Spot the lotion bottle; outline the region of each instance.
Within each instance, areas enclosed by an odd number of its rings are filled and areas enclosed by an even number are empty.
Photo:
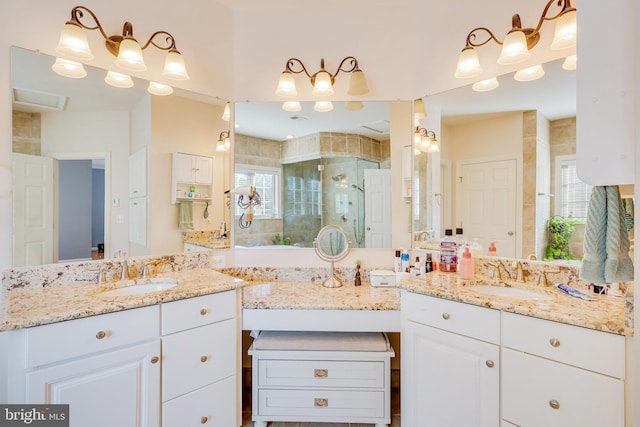
[[[397,273],[402,271],[401,252],[400,250],[396,250],[395,252],[394,265],[394,272],[396,272]]]
[[[461,279],[465,280],[469,280],[474,278],[474,261],[471,254],[469,246],[465,246],[462,256],[458,263],[458,273]]]
[[[488,248],[488,256],[496,256],[496,249],[495,242],[490,242],[490,244]]]

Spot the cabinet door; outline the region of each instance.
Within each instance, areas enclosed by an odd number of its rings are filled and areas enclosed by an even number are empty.
[[[129,156],[129,198],[146,196],[147,178],[147,163],[146,148],[143,148]]]
[[[210,157],[198,156],[194,156],[194,164],[196,175],[195,182],[201,184],[208,185],[212,185],[213,175],[213,159]]]
[[[70,427],[77,427],[139,427],[155,427],[159,426],[160,398],[160,340],[156,340],[147,343],[90,357],[75,360],[28,372],[26,376],[27,389],[26,401],[30,403],[53,404],[65,403],[70,405]]]
[[[231,427],[240,425],[240,421],[236,419],[236,399],[235,386],[236,376],[233,376],[164,403],[162,407],[163,416],[162,421],[163,427],[195,427],[203,425],[213,427]]]
[[[610,377],[509,349],[502,349],[502,404],[503,418],[514,424],[524,426],[565,427],[571,426],[590,427],[624,427],[624,382]]]
[[[129,228],[129,241],[147,247],[147,213],[146,198],[142,197],[136,198],[130,199],[129,206],[130,217]]]
[[[193,157],[195,157],[191,155],[182,153],[174,153],[174,173],[175,181],[180,182],[194,182],[195,178],[195,169]]]
[[[432,427],[453,426],[476,427],[496,427],[499,423],[499,346],[408,321],[403,324],[402,335],[402,413],[403,423],[415,427]]]

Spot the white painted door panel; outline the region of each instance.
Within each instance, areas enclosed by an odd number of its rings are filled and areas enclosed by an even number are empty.
[[[389,169],[364,169],[364,176],[365,204],[365,246],[368,248],[387,248],[391,247],[391,177]]]

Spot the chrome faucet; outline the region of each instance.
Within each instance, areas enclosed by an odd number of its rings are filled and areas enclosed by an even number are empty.
[[[144,262],[141,271],[141,277],[146,279],[149,275],[149,267],[152,266],[156,267],[154,266],[162,265],[164,264],[162,260],[160,259],[156,259],[158,260]],[[156,273],[155,269],[154,268],[154,273]]]
[[[129,273],[130,261],[128,258],[124,257],[122,262],[120,276],[120,280],[124,280],[129,279]]]
[[[524,280],[524,273],[522,264],[520,261],[516,260],[513,264],[513,268],[517,269],[516,270],[516,282],[520,283],[525,281]]]

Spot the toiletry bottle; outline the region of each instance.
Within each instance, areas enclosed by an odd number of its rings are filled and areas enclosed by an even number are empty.
[[[445,237],[440,243],[440,260],[439,265],[440,271],[447,272],[456,272],[457,264],[457,245],[455,240],[453,237],[451,229],[445,229]]]
[[[467,243],[464,238],[463,233],[463,228],[456,228],[455,230],[455,234],[454,239],[456,243],[457,247],[457,259],[459,260],[462,258],[464,247]]]
[[[420,257],[416,257],[416,262],[415,267],[419,269],[420,274],[425,274],[426,272],[426,268],[425,263]]]
[[[425,272],[428,273],[432,271],[433,271],[433,264],[432,257],[431,253],[427,253],[426,255],[425,268]]]
[[[401,255],[401,271],[404,272],[409,272],[409,268],[410,260],[409,254],[407,250],[402,250]]]
[[[396,272],[397,273],[402,271],[401,255],[401,251],[400,250],[396,250],[395,252],[394,265],[394,272]]]
[[[474,260],[471,253],[468,245],[464,246],[463,254],[459,262],[458,269],[458,273],[461,279],[469,280],[474,278]]]
[[[487,256],[496,256],[496,249],[495,242],[490,242],[490,243],[487,254],[489,255]]]

